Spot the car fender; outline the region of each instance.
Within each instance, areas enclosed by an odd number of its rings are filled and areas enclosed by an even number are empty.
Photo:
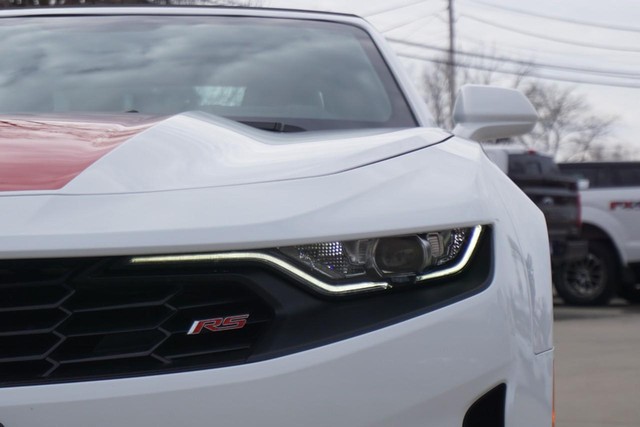
[[[505,213],[505,220],[510,223],[502,225],[511,232],[507,237],[510,247],[512,268],[516,269],[516,275],[518,282],[513,284],[513,292],[512,299],[518,301],[526,300],[531,321],[532,346],[534,354],[541,354],[553,348],[553,304],[549,239],[547,233],[540,233],[539,230],[546,230],[546,222],[543,214],[531,200],[496,166],[487,157],[485,161],[491,165],[498,173],[491,174],[491,180],[496,198],[500,201]]]

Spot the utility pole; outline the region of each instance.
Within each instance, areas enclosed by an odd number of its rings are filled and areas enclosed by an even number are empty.
[[[456,91],[456,80],[455,75],[456,71],[455,54],[455,31],[454,8],[454,0],[448,0],[448,13],[449,35],[448,64],[448,80],[450,108],[450,117],[453,117],[453,109],[455,101]]]

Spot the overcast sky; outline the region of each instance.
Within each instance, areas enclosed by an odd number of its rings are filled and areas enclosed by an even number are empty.
[[[546,64],[548,68],[536,68],[532,72],[542,77],[571,81],[558,84],[575,86],[579,92],[584,94],[595,110],[601,113],[620,116],[619,126],[615,129],[617,138],[640,153],[640,0],[495,0],[455,0],[457,47],[460,51],[490,54],[514,60]],[[446,0],[265,0],[268,6],[305,8],[353,13],[364,16],[389,38],[421,43],[446,49],[448,41]],[[393,44],[397,52],[424,57],[437,57],[439,51]],[[424,61],[407,60],[406,63],[417,80]]]

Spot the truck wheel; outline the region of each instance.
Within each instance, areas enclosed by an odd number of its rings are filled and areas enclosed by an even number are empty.
[[[589,250],[586,258],[582,260],[564,264],[557,268],[554,274],[554,284],[557,292],[567,305],[587,306],[606,305],[615,293],[617,273],[616,262],[609,245],[598,241],[589,241]]]

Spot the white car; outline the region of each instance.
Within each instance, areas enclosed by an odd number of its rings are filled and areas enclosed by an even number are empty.
[[[552,425],[552,291],[547,233],[542,213],[485,155],[478,144],[462,137],[485,139],[527,132],[537,115],[520,92],[476,86],[462,87],[456,108],[456,136],[434,127],[424,105],[386,44],[367,22],[355,16],[265,9],[184,8],[59,8],[0,11],[2,54],[0,61],[0,424],[5,427],[222,426],[228,427],[545,426]]]

